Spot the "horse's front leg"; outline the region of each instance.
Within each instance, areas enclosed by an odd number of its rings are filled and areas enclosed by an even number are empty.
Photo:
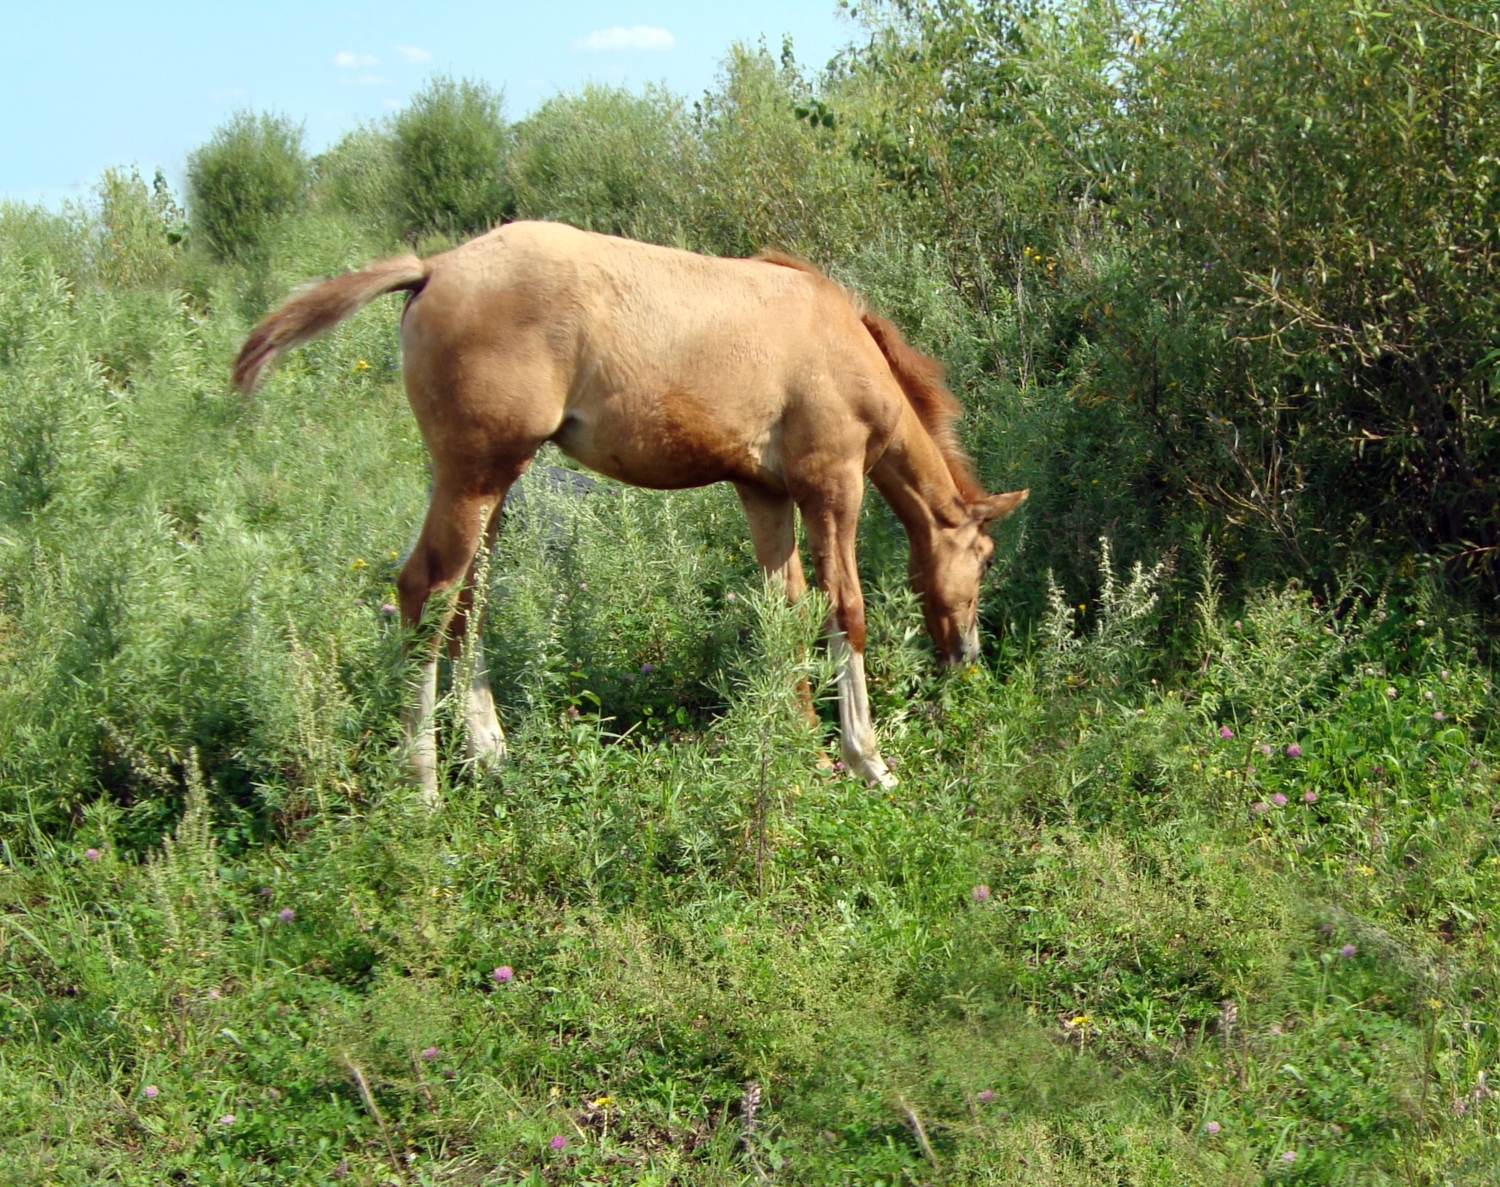
[[[856,473],[833,492],[802,501],[802,510],[819,585],[831,600],[830,648],[838,665],[838,681],[841,753],[848,768],[868,783],[888,790],[898,783],[880,754],[870,711],[864,664],[866,630],[863,595],[857,571],[856,538],[860,502],[863,491],[862,475]]]

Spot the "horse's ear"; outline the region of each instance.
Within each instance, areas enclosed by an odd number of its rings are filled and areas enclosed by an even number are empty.
[[[1025,489],[985,496],[968,505],[970,512],[976,522],[983,526],[1007,517],[1029,497],[1029,489]]]

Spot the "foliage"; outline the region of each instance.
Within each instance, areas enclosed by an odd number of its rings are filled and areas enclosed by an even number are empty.
[[[857,152],[907,193],[928,234],[950,245],[952,274],[984,306],[1006,288],[1016,293],[1020,337],[1010,355],[1022,382],[1059,390],[1071,404],[1057,457],[1062,476],[1126,494],[1122,505],[1100,506],[1081,489],[1047,512],[1084,540],[1112,521],[1118,540],[1187,540],[1206,527],[1228,555],[1253,567],[1286,565],[1326,581],[1353,556],[1413,571],[1419,555],[1435,556],[1493,596],[1492,394],[1496,123],[1486,87],[1500,43],[1492,12],[1483,6],[1339,5],[1320,0],[1182,1],[1167,5],[912,3],[876,8],[870,43],[849,58],[845,117]]]
[[[379,232],[395,226],[394,154],[391,136],[379,125],[364,125],[348,133],[314,160],[315,176],[314,191],[320,205],[331,206],[356,218],[366,227]]]
[[[261,250],[268,235],[304,202],[311,172],[303,147],[303,130],[285,117],[240,111],[214,133],[210,140],[189,155],[187,170],[189,202],[194,236],[219,259],[248,260]]]
[[[667,243],[682,238],[682,212],[678,207],[684,175],[692,176],[697,163],[682,101],[664,91],[649,87],[639,94],[589,83],[579,93],[557,96],[545,102],[516,128],[516,142],[508,164],[518,217],[560,220],[581,228]]]
[[[707,183],[701,189],[695,246],[717,254],[748,255],[769,246],[789,250],[822,262],[848,256],[883,223],[884,209],[874,175],[844,149],[841,131],[797,118],[796,110],[810,99],[814,89],[785,48],[779,63],[762,47],[755,51],[739,45],[731,49],[720,90],[707,95],[697,110]]]
[[[393,120],[390,127],[392,166],[391,196],[399,231],[412,239],[433,232],[461,239],[488,229],[501,221],[511,203],[503,172],[503,162],[511,134],[502,117],[502,95],[482,83],[437,76]]]
[[[138,173],[106,170],[96,190],[100,203],[99,220],[101,236],[98,252],[100,278],[109,284],[122,287],[165,281],[173,272],[179,248],[187,236],[184,215],[171,196],[163,174],[157,172],[150,191]]]

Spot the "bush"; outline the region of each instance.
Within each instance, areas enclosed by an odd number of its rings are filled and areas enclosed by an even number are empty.
[[[164,281],[178,260],[179,248],[185,237],[182,214],[167,187],[164,176],[158,171],[150,191],[136,170],[129,171],[107,169],[95,190],[99,200],[99,275],[107,283],[125,287]]]
[[[434,232],[456,237],[478,234],[501,221],[510,205],[503,170],[510,134],[502,116],[503,96],[482,83],[437,77],[393,120],[393,171],[391,195],[393,214],[402,233],[413,239]]]
[[[765,50],[733,47],[722,86],[705,98],[699,112],[704,166],[696,191],[695,248],[725,255],[748,255],[767,246],[787,249],[825,262],[850,256],[878,230],[888,227],[890,211],[872,170],[851,155],[843,123],[814,94],[813,88],[786,52],[779,63]]]
[[[364,125],[346,134],[314,162],[315,174],[314,193],[318,204],[332,206],[357,218],[367,227],[383,231],[393,228],[394,147],[390,135],[378,125]]]
[[[579,94],[558,96],[546,102],[516,130],[516,145],[510,164],[518,216],[562,221],[585,229],[669,243],[680,236],[682,179],[693,171],[693,144],[680,100],[655,87],[636,95],[623,89],[588,85]]]
[[[303,150],[303,128],[280,116],[239,112],[215,132],[208,143],[191,153],[188,162],[189,196],[193,233],[218,258],[246,260],[257,254],[271,228],[304,203],[310,178],[310,165]]]

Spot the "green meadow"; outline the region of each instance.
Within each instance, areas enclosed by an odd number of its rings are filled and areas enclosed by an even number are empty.
[[[484,84],[438,77],[404,110],[312,155],[293,120],[243,112],[192,154],[182,193],[123,164],[78,205],[0,209],[0,1184],[761,1184],[896,1185],[1485,1184],[1500,1178],[1500,947],[1500,796],[1492,638],[1499,584],[1500,24],[1485,3],[1179,0],[1163,5],[909,1],[863,8],[852,49],[819,70],[782,47],[728,47],[719,85],[699,98],[589,86],[514,120]],[[939,671],[906,580],[906,539],[872,489],[860,533],[875,721],[900,786],[873,792],[828,763],[836,717],[816,598],[790,608],[764,590],[733,492],[566,491],[534,475],[486,562],[484,648],[512,755],[498,771],[465,764],[457,705],[442,703],[443,807],[429,813],[403,779],[399,715],[409,682],[393,582],[426,506],[425,454],[401,390],[394,298],[292,354],[251,398],[229,388],[228,364],[254,321],[300,284],[402,250],[436,251],[510,218],[544,218],[721,255],[778,247],[817,261],[941,360],[967,411],[960,430],[987,488],[1034,492],[1005,526],[982,600],[983,661]],[[812,685],[824,725],[809,728],[795,692]]]

